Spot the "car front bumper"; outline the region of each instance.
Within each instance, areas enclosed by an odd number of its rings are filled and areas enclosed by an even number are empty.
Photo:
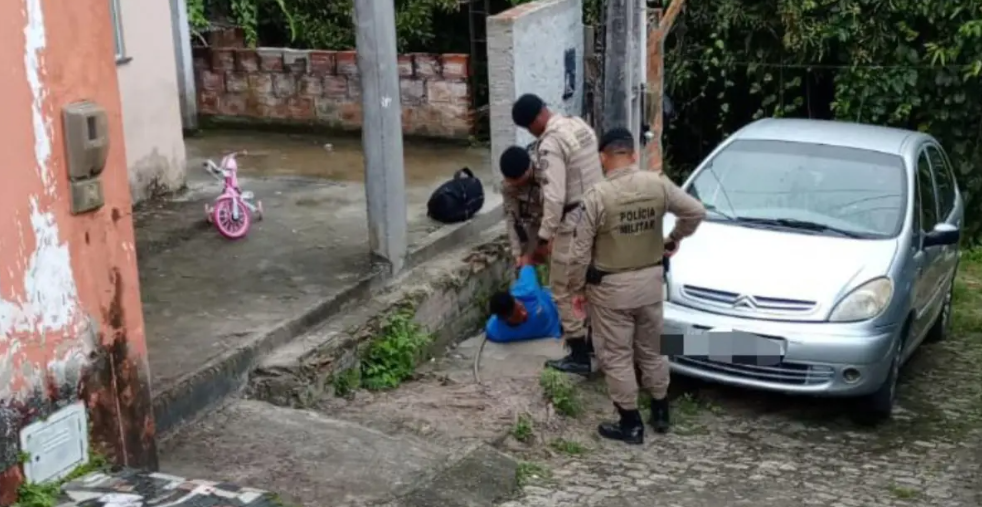
[[[667,302],[664,306],[664,335],[699,336],[699,340],[713,340],[714,333],[704,334],[708,329],[726,329],[762,336],[782,339],[785,343],[783,359],[765,364],[738,364],[714,356],[696,355],[686,352],[671,357],[671,371],[687,376],[730,385],[793,394],[805,394],[827,396],[860,396],[874,392],[883,384],[890,370],[892,346],[901,326],[873,327],[863,323],[816,323],[755,320],[711,313]]]

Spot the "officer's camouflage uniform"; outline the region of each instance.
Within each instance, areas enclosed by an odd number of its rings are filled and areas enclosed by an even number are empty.
[[[533,161],[532,167],[533,173],[525,185],[519,186],[505,184],[502,191],[504,212],[507,223],[508,234],[511,251],[513,257],[532,254],[535,249],[543,212],[542,189],[540,182],[544,180],[542,172],[534,162],[535,158],[534,153],[536,143],[532,143],[527,148]]]
[[[586,339],[585,319],[577,316],[573,310],[569,276],[569,256],[574,226],[581,211],[579,206],[585,192],[595,184],[604,180],[598,153],[598,140],[592,128],[580,118],[554,114],[549,120],[536,145],[533,159],[542,176],[543,214],[538,234],[539,240],[552,242],[549,270],[549,285],[555,299],[561,318],[564,339]]]
[[[658,352],[663,323],[663,280],[662,261],[664,253],[663,218],[667,211],[677,216],[675,229],[669,235],[670,240],[678,241],[692,234],[706,215],[703,205],[659,173],[639,170],[636,165],[607,172],[606,180],[588,191],[583,199],[583,215],[577,226],[572,251],[571,287],[584,290],[589,306],[595,353],[606,379],[611,399],[623,410],[637,410],[638,386],[635,363],[640,371],[640,382],[655,400],[665,399],[669,382],[668,360]],[[587,269],[594,270],[591,277],[603,276],[599,282],[587,283]]]

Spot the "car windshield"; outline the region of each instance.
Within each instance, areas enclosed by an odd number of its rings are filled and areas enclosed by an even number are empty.
[[[741,225],[771,227],[805,230],[810,233],[865,238],[894,238],[902,228],[906,199],[906,181],[904,163],[902,157],[868,150],[797,142],[749,140],[737,140],[718,153],[698,174],[688,187],[687,192],[701,201],[711,212],[710,219],[733,221]]]

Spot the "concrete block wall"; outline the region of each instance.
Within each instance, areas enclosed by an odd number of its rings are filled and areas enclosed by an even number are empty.
[[[522,94],[535,93],[544,99],[553,111],[573,115],[581,115],[584,91],[584,33],[582,21],[582,0],[540,0],[518,6],[487,18],[490,120],[492,159],[496,165],[501,153],[509,146],[516,144],[524,146],[533,141],[533,137],[513,124],[511,117],[511,105]],[[565,59],[571,49],[574,54],[575,70],[571,95],[567,93]]]
[[[266,48],[255,49],[225,48],[194,48],[194,68],[197,85],[199,114],[205,119],[269,123],[296,123],[322,125],[341,130],[358,131],[362,125],[361,89],[355,51],[327,51]],[[399,57],[403,130],[406,135],[467,140],[473,127],[469,81],[469,56],[461,54],[406,54]]]

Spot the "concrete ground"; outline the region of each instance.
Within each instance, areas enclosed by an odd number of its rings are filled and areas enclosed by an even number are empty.
[[[159,400],[195,379],[202,371],[218,369],[235,353],[321,303],[346,293],[381,269],[370,260],[360,140],[351,138],[328,139],[321,136],[217,132],[186,140],[189,154],[189,190],[177,198],[143,205],[135,213],[139,264],[153,388]],[[486,213],[499,208],[500,196],[491,187],[487,150],[453,146],[407,143],[405,152],[410,250],[428,245],[447,228],[425,217],[425,204],[432,190],[463,166],[470,166],[486,183]],[[203,158],[219,159],[224,152],[248,150],[239,160],[243,188],[254,192],[264,205],[266,219],[255,223],[247,238],[239,241],[224,240],[204,219],[204,205],[220,193],[220,185],[200,168]],[[181,419],[180,414],[191,409],[174,406],[174,418],[158,407],[158,424],[166,430]],[[204,403],[221,397],[206,393]],[[185,403],[181,395],[173,403]]]

